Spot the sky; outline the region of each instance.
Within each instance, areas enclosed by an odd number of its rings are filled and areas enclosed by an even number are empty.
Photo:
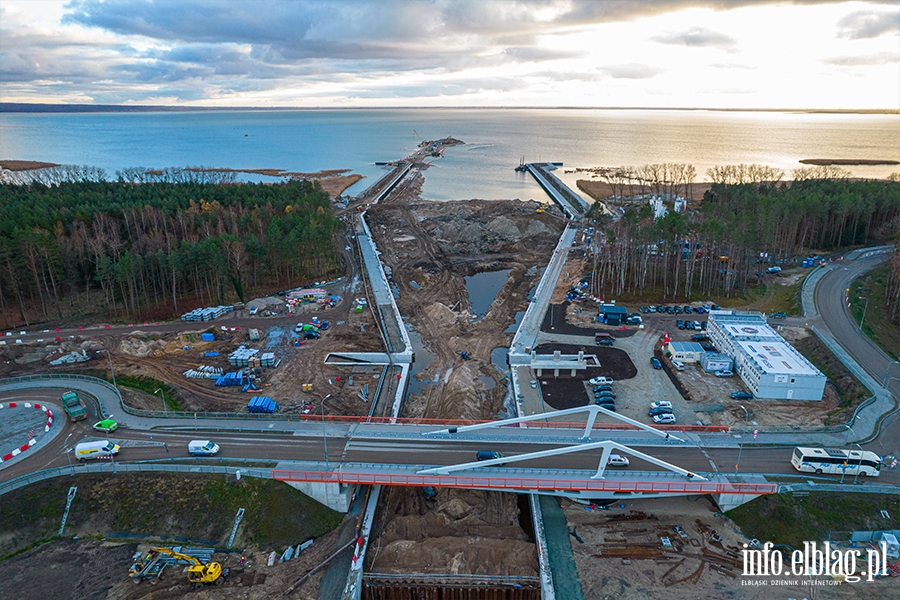
[[[276,0],[0,0],[0,102],[269,107],[441,107],[564,106],[595,107],[900,109],[900,1],[653,0],[560,1],[554,0],[344,0],[340,1]]]

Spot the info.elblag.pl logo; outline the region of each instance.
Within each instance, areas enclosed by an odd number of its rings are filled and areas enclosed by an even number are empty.
[[[853,583],[861,581],[864,576],[867,581],[873,581],[877,577],[887,576],[887,544],[882,541],[877,548],[866,548],[862,564],[859,549],[842,550],[838,548],[832,548],[830,542],[825,542],[820,549],[816,542],[804,542],[802,550],[793,550],[787,560],[780,550],[774,549],[772,542],[767,542],[757,549],[751,549],[747,544],[743,544],[743,575],[749,577],[767,576],[804,577],[822,576],[841,579],[847,582]]]

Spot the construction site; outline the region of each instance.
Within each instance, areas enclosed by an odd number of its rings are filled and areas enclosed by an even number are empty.
[[[337,213],[347,221],[362,208],[415,352],[409,387],[398,416],[435,419],[490,420],[516,416],[504,355],[568,220],[556,205],[516,199],[435,202],[420,198],[429,163],[461,141],[450,138],[422,144],[392,192],[375,204],[369,202],[386,181],[406,167],[404,162]],[[394,375],[392,366],[365,364],[349,366],[329,362],[329,356],[344,353],[384,353],[387,349],[351,227],[342,241],[346,274],[340,280],[310,283],[328,303],[303,294],[304,301],[291,302],[291,291],[253,300],[206,323],[135,324],[125,333],[99,331],[40,346],[5,346],[0,377],[60,371],[125,376],[166,383],[176,394],[167,401],[155,393],[123,387],[124,400],[133,408],[157,411],[165,407],[187,412],[276,412],[299,420],[322,413],[349,417],[388,416]],[[364,561],[364,599],[395,600],[412,597],[529,600],[541,597],[538,554],[527,495],[441,488],[386,487],[381,494]],[[740,588],[740,547],[749,541],[704,495],[614,503],[601,507],[548,498],[564,516],[565,528],[546,533],[550,547],[573,557],[572,598],[757,598],[757,590]],[[0,565],[0,573],[20,572],[14,578],[0,577],[0,596],[39,576],[37,563],[104,562],[107,579],[84,575],[77,598],[267,598],[291,590],[291,598],[329,598],[336,585],[327,567],[336,554],[346,566],[358,515],[350,515],[334,530],[282,563],[270,547],[246,546],[245,554],[209,551],[194,560],[156,543],[60,540],[16,556]],[[735,379],[691,384],[691,375],[666,373],[674,383],[664,388],[646,378],[647,365],[635,366],[634,355],[651,353],[669,323],[649,318],[646,327],[617,330],[616,348],[589,348],[602,358],[603,372],[620,380],[624,414],[645,419],[646,401],[657,399],[660,389],[678,389],[677,408],[689,423],[718,424],[740,422],[739,404],[718,399],[741,388]],[[596,323],[596,312],[566,301],[566,294],[587,271],[583,248],[571,248],[568,268],[556,288],[544,332],[593,338],[594,331],[608,331]],[[541,377],[546,403],[556,410],[590,403],[582,377]],[[795,404],[759,409],[758,423],[777,422],[792,410],[814,424],[837,400],[827,396],[826,402],[797,411]],[[62,567],[47,585],[64,597],[72,571]],[[553,342],[535,349],[542,353],[584,351],[584,346]],[[79,352],[89,360],[48,367],[49,360]],[[816,598],[839,598],[841,589],[817,589]],[[782,590],[801,598],[801,587]]]

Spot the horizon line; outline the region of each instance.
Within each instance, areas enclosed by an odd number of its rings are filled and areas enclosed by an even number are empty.
[[[730,112],[776,112],[850,114],[900,114],[900,109],[896,108],[750,108],[635,106],[542,106],[536,105],[472,106],[360,106],[328,107],[314,106],[205,106],[159,105],[109,104],[0,102],[0,112],[18,113],[39,112],[143,112],[157,111],[164,112],[217,111],[285,111],[398,110],[606,110],[638,110]]]

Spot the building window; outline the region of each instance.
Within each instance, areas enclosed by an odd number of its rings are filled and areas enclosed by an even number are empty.
[[[790,381],[791,384],[794,384],[795,382],[795,378],[791,378]]]

